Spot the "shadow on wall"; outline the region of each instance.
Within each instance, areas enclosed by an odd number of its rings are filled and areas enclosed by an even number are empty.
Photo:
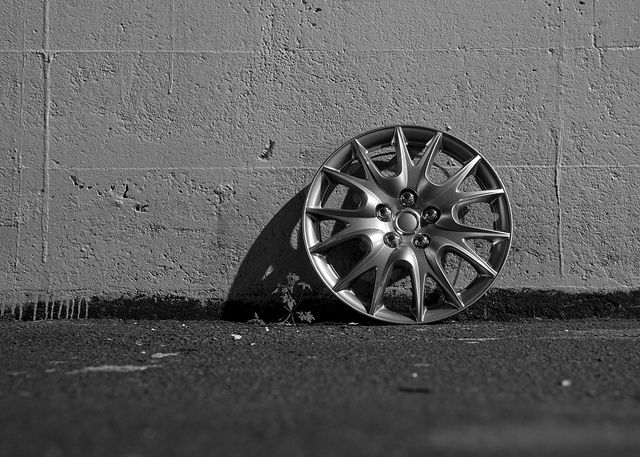
[[[285,283],[289,273],[295,273],[303,281],[310,284],[312,291],[305,296],[301,310],[310,310],[317,321],[349,322],[358,320],[359,316],[334,298],[317,276],[310,263],[304,248],[300,225],[307,187],[288,201],[273,217],[259,235],[247,253],[232,284],[227,300],[222,303],[218,300],[204,300],[182,296],[141,294],[132,296],[54,297],[37,295],[20,306],[6,307],[0,301],[0,320],[42,320],[88,318],[149,319],[215,319],[220,318],[237,321],[246,321],[253,318],[256,311],[267,322],[277,321],[287,315],[279,294],[273,294],[279,283]]]
[[[288,272],[297,274],[301,280],[310,284],[315,295],[324,288],[311,266],[304,248],[300,224],[307,188],[298,193],[277,212],[258,236],[243,260],[231,287],[222,317],[237,320],[242,320],[252,317],[257,310],[263,318],[263,313],[277,315],[281,310],[278,296],[273,294],[279,283],[285,283]]]

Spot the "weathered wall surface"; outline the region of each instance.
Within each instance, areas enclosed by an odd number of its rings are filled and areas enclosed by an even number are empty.
[[[640,200],[640,2],[617,0],[502,0],[498,1],[376,0],[207,1],[203,0],[5,0],[0,7],[0,287],[4,307],[50,297],[176,293],[189,296],[226,299],[271,292],[290,270],[311,281],[313,274],[299,245],[297,226],[305,187],[326,157],[348,138],[377,126],[406,123],[444,129],[474,146],[496,167],[510,195],[517,230],[510,259],[495,287],[514,289],[621,290],[637,288],[640,279],[638,207]]]

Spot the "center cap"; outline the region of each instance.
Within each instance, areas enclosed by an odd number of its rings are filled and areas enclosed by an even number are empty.
[[[417,231],[419,227],[419,216],[412,211],[402,211],[397,217],[395,221],[395,225],[398,231],[404,234],[411,234]]]

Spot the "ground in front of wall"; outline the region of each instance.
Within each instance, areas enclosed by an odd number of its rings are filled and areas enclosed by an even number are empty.
[[[475,455],[640,455],[640,321],[634,319],[532,320],[502,323],[477,321],[418,326],[351,325],[347,323],[302,325],[252,325],[222,321],[152,321],[79,319],[71,321],[0,322],[0,455],[6,456],[287,455]]]

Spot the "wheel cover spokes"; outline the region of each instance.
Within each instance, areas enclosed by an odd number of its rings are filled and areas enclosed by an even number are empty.
[[[512,237],[511,212],[504,186],[493,169],[479,153],[463,142],[443,132],[415,126],[398,126],[379,129],[360,135],[336,150],[319,170],[310,185],[302,220],[305,248],[318,275],[334,294],[345,303],[360,312],[386,322],[409,323],[431,322],[454,314],[466,308],[481,297],[496,279],[506,260]]]

